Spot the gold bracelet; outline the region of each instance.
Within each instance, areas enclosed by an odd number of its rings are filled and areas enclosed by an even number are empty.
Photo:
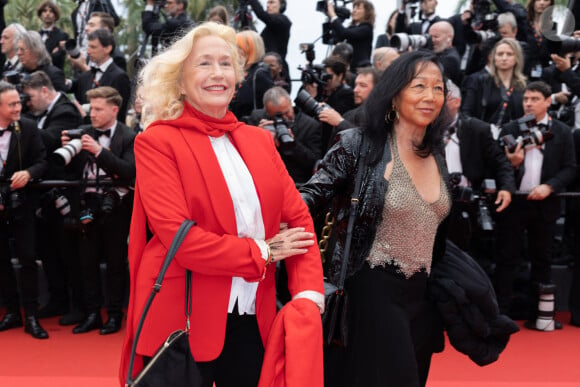
[[[273,259],[273,255],[270,248],[269,244],[266,244],[267,250],[267,259],[265,265],[266,266],[268,266],[271,262],[272,264]]]

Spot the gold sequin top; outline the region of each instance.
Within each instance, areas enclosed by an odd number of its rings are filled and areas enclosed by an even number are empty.
[[[409,278],[414,274],[421,271],[430,273],[434,241],[438,226],[450,211],[451,198],[442,177],[440,184],[440,196],[435,202],[429,203],[424,200],[419,193],[399,156],[395,140],[390,140],[394,162],[385,199],[383,214],[383,221],[378,225],[376,235],[367,260],[371,268],[379,266],[393,265],[399,273]]]

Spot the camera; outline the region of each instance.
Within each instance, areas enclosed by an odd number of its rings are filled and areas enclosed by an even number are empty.
[[[490,203],[493,203],[493,198],[497,192],[495,180],[491,179],[484,179],[480,189],[477,193],[470,187],[460,185],[462,174],[457,172],[450,174],[450,180],[452,187],[452,196],[454,201],[465,203],[471,203],[477,205],[477,223],[479,228],[483,231],[493,231],[494,227],[494,223],[490,211]]]
[[[66,135],[71,139],[68,144],[62,147],[55,150],[50,157],[51,161],[60,166],[64,166],[68,165],[71,161],[82,149],[82,143],[80,139],[85,132],[85,129],[79,128],[75,129],[70,129],[66,130],[67,134]]]
[[[546,39],[548,51],[552,54],[556,54],[560,56],[564,56],[571,53],[575,52],[580,51],[580,39],[562,35],[550,39]]]
[[[473,0],[473,15],[471,19],[472,29],[482,31],[488,30],[497,31],[498,27],[498,23],[497,18],[498,14],[494,12],[491,12],[491,2],[488,0]]]
[[[494,41],[494,40],[498,41],[501,39],[501,35],[496,32],[488,30],[473,30],[473,34],[466,35],[466,42],[469,44],[475,44],[484,43],[488,41]]]
[[[279,144],[278,147],[281,151],[285,151],[295,148],[295,143],[294,139],[289,131],[288,124],[285,120],[280,113],[276,113],[275,117],[273,119],[274,123],[271,125],[267,125],[263,127],[274,133],[276,139]]]
[[[521,135],[516,138],[510,134],[500,137],[499,142],[500,146],[508,148],[509,152],[514,152],[518,144],[521,143],[523,148],[539,146],[552,139],[554,136],[549,127],[542,124],[537,124],[534,115],[527,115],[517,120]]]
[[[23,73],[15,70],[11,70],[3,73],[3,79],[7,82],[15,86],[19,94],[20,100],[23,110],[26,110],[27,104],[30,100],[30,95],[23,93],[22,88],[22,82],[27,80],[30,77],[29,74]]]
[[[318,119],[318,115],[324,110],[328,108],[328,105],[324,104],[325,103],[320,104],[306,91],[302,89],[298,93],[294,101],[297,107],[301,109],[305,113],[312,117]]]
[[[335,12],[338,18],[342,20],[346,20],[346,19],[350,18],[351,14],[350,10],[344,6],[351,1],[345,0],[342,1],[342,6],[338,6],[338,0],[333,0],[334,4]],[[327,14],[328,10],[328,5],[326,0],[321,0],[316,2],[316,11],[321,13]]]
[[[410,47],[413,51],[421,48],[425,48],[432,49],[432,40],[430,34],[418,35],[411,35],[404,33],[397,33],[392,36],[390,43],[391,46],[401,52],[407,51]]]
[[[54,187],[42,195],[41,200],[41,205],[40,212],[36,212],[39,217],[43,217],[42,210],[43,212],[43,208],[47,208],[52,207],[56,209],[60,215],[65,216],[69,215],[71,211],[71,208],[69,200],[59,188]]]
[[[81,54],[80,48],[78,47],[76,39],[68,39],[65,43],[65,49],[69,56],[74,59],[77,59]]]
[[[120,203],[121,199],[119,195],[116,190],[113,189],[106,191],[102,194],[100,210],[105,214],[110,214],[116,207]]]
[[[300,51],[305,54],[307,61],[307,65],[304,67],[298,65],[298,69],[301,70],[301,80],[303,84],[317,84],[323,86],[332,78],[332,75],[327,73],[326,72],[323,65],[317,64],[313,64],[315,57],[314,44],[310,43],[301,43],[299,46]]]
[[[158,15],[163,8],[165,7],[166,1],[167,0],[154,0],[153,13],[156,15]]]
[[[240,0],[237,10],[235,11],[232,23],[236,31],[245,29],[251,26],[253,19],[252,13],[249,8],[248,0]]]
[[[19,210],[22,209],[23,203],[23,198],[19,192],[11,190],[9,182],[0,182],[0,214],[7,214],[15,218],[19,218]]]

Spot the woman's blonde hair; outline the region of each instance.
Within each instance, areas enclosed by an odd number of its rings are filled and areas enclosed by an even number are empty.
[[[261,61],[265,54],[265,48],[263,40],[261,36],[257,32],[250,30],[245,30],[236,34],[237,46],[244,52],[246,57],[246,61],[245,65],[248,66],[252,65]]]
[[[237,50],[235,30],[230,27],[213,22],[206,22],[196,27],[161,53],[152,58],[142,69],[139,75],[139,82],[143,99],[142,121],[145,127],[155,120],[170,120],[178,118],[183,113],[184,103],[184,97],[181,93],[181,83],[184,63],[192,51],[193,46],[196,40],[206,36],[216,36],[222,38],[228,45],[232,58],[232,62],[236,75],[236,82],[240,82],[243,78],[243,70],[239,63],[239,55]]]
[[[512,38],[503,38],[494,45],[491,53],[492,59],[490,67],[491,68],[491,72],[497,86],[501,85],[501,80],[499,76],[498,70],[495,64],[495,55],[497,50],[500,45],[505,44],[511,47],[516,58],[516,63],[512,71],[512,79],[511,83],[516,89],[521,90],[525,89],[527,77],[523,73],[524,59],[521,47],[518,41]]]

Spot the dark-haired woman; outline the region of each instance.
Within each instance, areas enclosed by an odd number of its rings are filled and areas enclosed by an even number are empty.
[[[353,3],[352,18],[352,22],[350,26],[346,27],[342,25],[343,20],[337,16],[334,6],[332,2],[328,2],[327,10],[327,14],[331,21],[331,26],[336,42],[346,40],[353,48],[353,54],[350,66],[351,71],[356,71],[357,67],[369,66],[372,49],[374,21],[375,21],[375,12],[373,4],[369,1],[365,0],[355,0]]]
[[[442,112],[446,91],[441,65],[433,52],[416,51],[404,54],[389,66],[365,103],[367,127],[344,131],[339,140],[327,153],[317,173],[299,190],[313,214],[335,199],[337,243],[327,269],[328,278],[335,284],[340,274],[350,199],[357,170],[363,168],[363,177],[345,285],[349,298],[350,315],[348,321],[349,336],[344,367],[325,370],[328,385],[342,385],[351,387],[398,386],[420,386],[426,383],[431,356],[442,333],[434,308],[426,298],[426,285],[435,251],[441,254],[440,244],[442,237],[435,238],[439,227],[450,211],[451,197],[446,182],[446,169],[441,153],[441,131],[448,121],[446,112]],[[364,165],[360,165],[360,155],[369,149]]]
[[[555,0],[527,0],[526,7],[528,18],[525,30],[526,41],[530,48],[530,57],[526,59],[531,63],[526,63],[526,68],[530,69],[529,74],[525,74],[531,79],[540,79],[542,74],[543,67],[548,67],[550,60],[550,53],[546,39],[542,33],[547,27],[542,27],[542,15],[547,8],[555,4]]]

